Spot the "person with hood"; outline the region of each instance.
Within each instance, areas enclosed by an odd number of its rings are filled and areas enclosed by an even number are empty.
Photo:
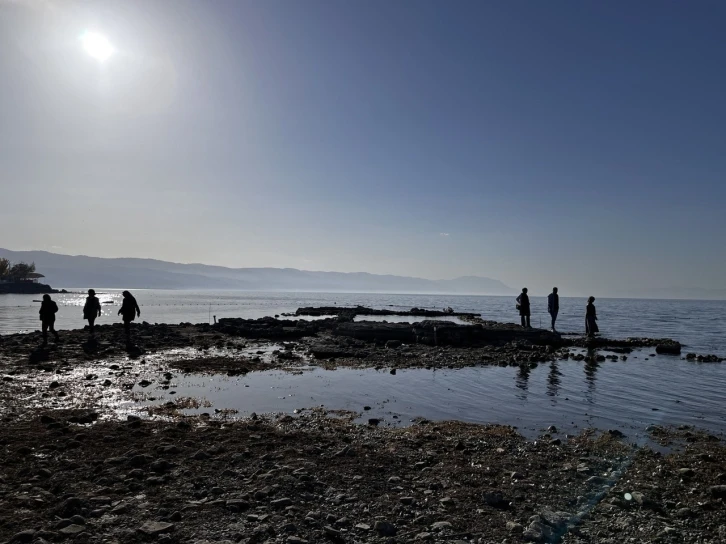
[[[140,310],[137,301],[129,291],[123,291],[122,295],[123,297],[123,302],[118,314],[122,316],[127,339],[127,341],[130,341],[130,324],[136,317],[140,317]]]
[[[555,323],[558,315],[559,309],[559,301],[558,288],[554,286],[552,293],[548,297],[548,312],[551,317],[551,327],[553,332],[556,332]]]
[[[47,345],[48,329],[52,333],[57,341],[59,340],[59,336],[56,330],[54,329],[55,315],[58,311],[58,307],[55,301],[51,299],[50,295],[44,294],[39,313],[42,326],[43,345]]]
[[[522,290],[521,294],[516,298],[517,305],[521,318],[521,323],[522,327],[531,328],[530,319],[530,303],[528,295],[528,290],[525,286]]]
[[[596,309],[594,305],[595,297],[589,296],[586,308],[586,333],[588,337],[594,336],[594,334],[599,332],[597,321]]]
[[[83,316],[89,323],[90,334],[94,336],[94,328],[95,320],[102,315],[101,305],[99,300],[96,296],[94,289],[88,289],[88,295],[83,310]]]

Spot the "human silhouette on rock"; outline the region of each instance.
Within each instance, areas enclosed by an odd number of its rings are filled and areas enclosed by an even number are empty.
[[[558,288],[554,286],[552,293],[548,297],[548,312],[551,317],[551,328],[553,332],[557,332],[556,331],[555,323],[558,315],[559,309],[559,301]]]
[[[83,315],[84,319],[88,320],[90,333],[93,337],[95,331],[94,330],[95,320],[102,315],[101,305],[99,300],[95,295],[95,289],[88,289],[88,295],[83,310]]]
[[[586,308],[586,333],[588,337],[592,337],[599,332],[597,321],[596,309],[594,305],[595,297],[589,296]]]
[[[122,291],[123,300],[122,305],[117,315],[121,315],[123,320],[126,336],[127,343],[130,343],[130,325],[133,320],[134,322],[135,317],[140,317],[140,310],[137,301],[129,291]]]
[[[55,330],[54,325],[56,317],[55,315],[58,311],[58,307],[55,301],[51,299],[50,295],[46,294],[43,297],[39,313],[40,320],[42,325],[43,345],[47,345],[48,329],[52,333],[57,341],[59,340],[58,332]]]
[[[528,295],[528,290],[525,286],[522,290],[521,294],[516,298],[517,305],[521,318],[521,323],[522,327],[531,328],[530,317],[530,303]]]

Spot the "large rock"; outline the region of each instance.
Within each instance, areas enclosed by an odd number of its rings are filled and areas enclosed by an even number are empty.
[[[680,355],[682,347],[680,343],[676,341],[671,341],[669,342],[664,342],[657,345],[655,349],[657,354]]]
[[[147,536],[154,537],[167,533],[172,532],[175,528],[174,524],[163,522],[151,521],[147,521],[137,530],[141,533]]]

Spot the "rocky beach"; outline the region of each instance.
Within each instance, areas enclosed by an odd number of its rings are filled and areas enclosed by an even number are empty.
[[[361,413],[306,406],[284,414],[253,414],[242,419],[224,410],[192,415],[185,409],[200,402],[190,396],[124,413],[115,408],[120,400],[134,398],[135,389],[172,391],[181,376],[214,374],[241,375],[274,369],[295,373],[311,368],[396,370],[512,366],[525,370],[550,361],[589,360],[606,363],[626,360],[634,350],[644,349],[694,363],[721,362],[718,356],[683,352],[680,343],[667,339],[591,339],[481,320],[477,315],[416,309],[396,312],[359,308],[301,308],[295,315],[257,319],[221,319],[217,324],[135,325],[129,346],[120,325],[100,325],[93,340],[85,330],[63,331],[60,342],[42,347],[40,333],[0,335],[2,441],[0,477],[0,542],[247,542],[251,543],[354,542],[721,542],[726,536],[726,450],[720,437],[694,427],[649,426],[650,446],[638,446],[616,429],[585,429],[570,435],[550,425],[533,440],[509,426],[417,419],[409,426],[392,429]],[[414,323],[365,322],[365,315],[417,317]]]

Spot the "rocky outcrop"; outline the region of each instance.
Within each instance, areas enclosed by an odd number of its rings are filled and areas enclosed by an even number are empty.
[[[49,285],[40,283],[24,282],[16,282],[12,283],[0,283],[0,294],[48,294],[53,293],[66,292],[65,290],[59,291],[54,289]]]
[[[515,325],[495,324],[483,324],[461,325],[445,321],[426,320],[415,324],[401,323],[357,322],[339,323],[333,331],[333,335],[350,337],[369,342],[384,343],[395,341],[412,344],[463,346],[498,345],[520,340],[529,344],[561,346],[566,342],[558,335],[542,329],[526,329]]]
[[[236,318],[222,318],[214,326],[214,330],[233,336],[256,339],[285,340],[297,339],[315,335],[321,327],[315,322],[280,320],[270,317],[266,317],[257,320]]]

